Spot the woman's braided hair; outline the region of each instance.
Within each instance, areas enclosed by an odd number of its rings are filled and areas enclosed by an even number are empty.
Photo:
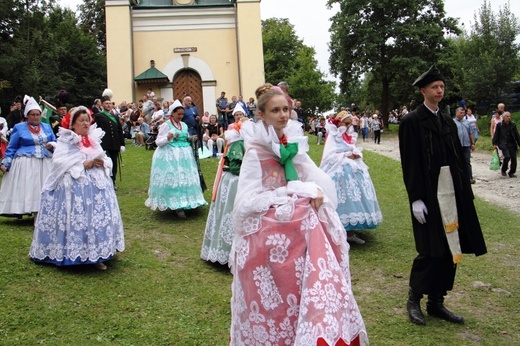
[[[274,96],[280,95],[284,96],[284,94],[280,88],[274,86],[270,83],[266,83],[256,89],[255,94],[258,101],[257,102],[258,109],[263,112],[265,112],[265,107],[268,101]]]

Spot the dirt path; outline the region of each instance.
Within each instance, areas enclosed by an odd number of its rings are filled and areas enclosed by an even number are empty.
[[[484,200],[499,206],[503,206],[517,214],[520,215],[520,178],[501,177],[500,170],[494,171],[489,169],[489,165],[491,158],[491,153],[483,152],[473,152],[471,161],[473,173],[476,182],[472,187],[475,195]],[[363,142],[361,138],[358,139],[357,145],[365,150],[372,151],[399,161],[400,157],[397,137],[383,136],[380,145],[376,145],[373,141]]]

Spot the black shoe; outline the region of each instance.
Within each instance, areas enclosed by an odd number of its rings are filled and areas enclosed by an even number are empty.
[[[427,313],[431,316],[439,318],[453,323],[462,324],[465,322],[463,317],[452,312],[447,309],[443,304],[444,298],[441,296],[437,296],[431,297],[429,296],[427,304]]]
[[[476,180],[474,179],[470,179],[470,183],[473,184],[477,183],[476,182]]]
[[[421,310],[420,303],[421,297],[422,299],[422,294],[418,294],[414,293],[410,287],[409,293],[409,297],[406,306],[410,320],[413,323],[419,325],[426,325],[426,321],[424,316]]]
[[[177,211],[176,209],[177,216],[182,219],[186,219],[187,218],[185,213],[184,210],[180,209],[178,209]]]
[[[505,177],[506,176],[507,176],[506,172],[503,172],[502,170],[501,175]]]
[[[365,241],[357,236],[357,234],[353,233],[347,233],[347,240],[349,243],[353,243],[356,244],[361,245],[365,244]]]
[[[518,176],[515,174],[509,174],[509,177],[511,178],[515,178]]]

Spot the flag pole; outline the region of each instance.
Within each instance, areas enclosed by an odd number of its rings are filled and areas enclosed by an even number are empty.
[[[58,114],[56,107],[51,104],[44,99],[40,96],[39,99],[39,101],[49,108],[55,113]]]

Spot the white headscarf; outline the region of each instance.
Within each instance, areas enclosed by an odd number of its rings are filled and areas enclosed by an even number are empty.
[[[182,103],[178,100],[175,100],[169,107],[167,113],[164,115],[169,116],[173,113],[174,108],[183,107]]]
[[[38,104],[34,98],[27,95],[25,95],[24,100],[24,104],[25,106],[24,111],[24,115],[27,119],[28,113],[32,110],[39,110],[41,114],[42,111]]]
[[[235,113],[240,112],[242,112],[242,114],[246,115],[246,113],[244,109],[241,105],[240,103],[236,103],[236,104],[233,111],[232,115],[235,115]]]

